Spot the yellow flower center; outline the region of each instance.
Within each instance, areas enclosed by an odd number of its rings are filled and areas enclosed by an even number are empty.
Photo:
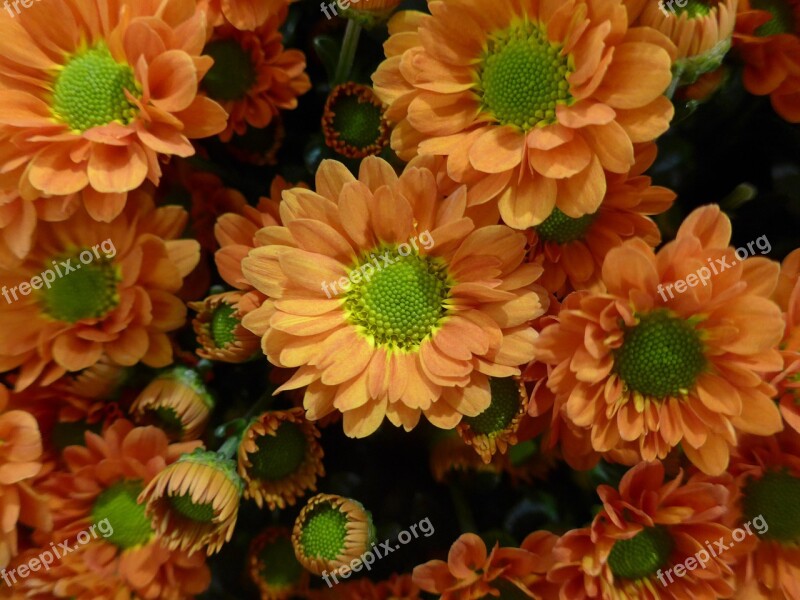
[[[433,332],[447,313],[446,302],[451,284],[448,280],[446,266],[439,258],[420,256],[415,253],[403,256],[402,244],[399,249],[378,249],[363,259],[362,264],[351,271],[350,278],[353,282],[346,296],[345,308],[350,323],[357,327],[361,333],[373,339],[376,344],[391,348],[408,350],[418,347],[422,340]]]
[[[66,124],[74,131],[81,133],[91,128],[115,122],[127,125],[136,117],[138,109],[126,96],[125,91],[137,98],[141,98],[141,89],[130,66],[116,62],[105,44],[101,43],[94,47],[82,50],[71,57],[61,69],[56,77],[53,87],[53,100],[51,109],[55,117]]]
[[[567,77],[571,72],[569,56],[562,53],[562,46],[548,40],[546,29],[537,23],[525,21],[506,29],[495,33],[488,39],[478,72],[479,80],[478,90],[481,97],[484,111],[490,113],[501,125],[513,125],[525,131],[555,122],[557,104],[567,104],[571,99]]]

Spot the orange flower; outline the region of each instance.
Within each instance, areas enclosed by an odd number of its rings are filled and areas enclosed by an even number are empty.
[[[800,0],[776,0],[769,2],[761,0],[740,0],[734,36],[734,44],[745,63],[743,84],[750,93],[761,96],[769,95],[774,110],[784,119],[793,123],[800,122]]]
[[[12,136],[16,160],[3,165],[4,170],[22,167],[18,187],[24,199],[33,201],[39,196],[65,196],[64,203],[79,191],[91,218],[108,222],[120,213],[130,192],[147,180],[157,184],[161,175],[159,156],[189,156],[195,153],[190,139],[210,136],[224,130],[226,114],[219,105],[198,93],[198,84],[213,62],[201,54],[206,35],[203,15],[192,0],[61,0],[27,9],[24,19],[3,19],[0,23],[0,122],[1,133]]]
[[[371,435],[386,417],[395,425],[411,431],[423,413],[438,428],[454,428],[463,416],[478,416],[490,403],[489,378],[519,375],[518,366],[532,359],[532,343],[537,334],[527,322],[543,312],[547,302],[543,289],[533,283],[541,273],[539,266],[523,264],[525,236],[501,225],[478,227],[466,215],[466,194],[463,187],[443,200],[428,169],[409,168],[400,176],[382,159],[369,157],[362,161],[358,181],[340,162],[324,161],[316,174],[317,193],[296,189],[285,192],[281,210],[284,226],[263,229],[258,235],[261,244],[242,261],[243,273],[268,299],[244,317],[243,325],[262,337],[262,348],[274,366],[301,368],[279,391],[307,386],[304,403],[309,420],[317,420],[336,410],[343,413],[344,431],[353,438]]]
[[[725,486],[700,480],[683,482],[683,474],[670,481],[665,481],[664,467],[659,463],[640,463],[622,478],[618,491],[603,484],[597,490],[604,505],[589,527],[568,532],[558,542],[554,551],[555,564],[548,575],[549,580],[560,585],[560,597],[572,600],[651,600],[714,600],[732,597],[734,590],[732,565],[738,556],[734,551],[711,556],[701,569],[694,554],[707,548],[702,544],[709,540],[731,540],[731,531],[724,523],[729,495]],[[694,559],[696,570],[686,568],[683,576],[673,575],[674,566],[686,564],[687,559]]]
[[[786,423],[800,433],[800,248],[789,254],[783,262],[779,279],[773,298],[783,310],[786,324],[784,335],[780,348],[783,359],[783,368],[771,383],[777,386],[781,412]]]
[[[285,16],[286,11],[291,0],[199,0],[199,4],[208,14],[209,23],[214,26],[221,26],[227,21],[238,29],[251,31],[262,25],[272,15],[280,14]]]
[[[598,210],[606,190],[605,170],[624,175],[634,165],[634,143],[651,141],[667,130],[674,108],[663,94],[672,80],[670,69],[676,49],[664,35],[642,27],[630,27],[623,0],[499,0],[488,4],[479,0],[429,1],[430,16],[419,12],[399,12],[390,22],[391,37],[385,45],[387,57],[373,76],[376,92],[389,107],[386,118],[397,123],[390,142],[401,158],[408,160],[420,152],[447,157],[447,173],[460,183],[480,182],[484,187],[474,203],[499,198],[500,211],[506,224],[521,230],[542,223],[555,207],[574,219]]]
[[[578,289],[601,290],[600,274],[603,261],[610,250],[628,239],[640,238],[653,248],[660,243],[661,237],[656,224],[645,215],[659,214],[669,209],[675,198],[675,193],[665,188],[651,185],[651,178],[642,174],[652,165],[658,153],[654,143],[636,147],[636,163],[628,173],[622,174],[607,173],[607,191],[599,210],[576,219],[569,217],[556,208],[545,221],[530,231],[529,259],[542,265],[545,270],[540,283],[548,290],[563,297],[570,291]]]
[[[42,441],[36,419],[29,413],[22,410],[7,410],[9,399],[8,390],[0,384],[0,568],[5,568],[18,551],[17,539],[18,531],[18,521],[32,527],[49,528],[51,524],[46,501],[31,485],[31,480],[42,472]]]
[[[40,224],[35,248],[17,268],[0,270],[0,285],[6,298],[0,304],[0,328],[7,334],[7,341],[0,350],[0,370],[20,369],[16,389],[23,389],[35,381],[47,386],[68,371],[77,371],[91,366],[105,357],[120,365],[128,366],[141,362],[153,367],[165,366],[171,362],[172,348],[167,333],[184,325],[187,308],[176,296],[184,277],[194,268],[199,258],[199,246],[195,240],[176,240],[186,224],[186,211],[176,206],[154,207],[150,193],[138,189],[123,212],[108,223],[96,223],[83,208],[63,222]]]
[[[322,120],[322,128],[326,145],[342,155],[351,158],[363,158],[369,155],[378,155],[388,143],[389,133],[389,126],[384,116],[383,104],[370,87],[352,82],[337,85],[329,94],[325,104]]]
[[[201,302],[190,302],[189,307],[198,312],[192,323],[200,347],[196,350],[198,356],[211,360],[233,363],[243,363],[259,355],[259,338],[242,326],[241,320],[245,314],[260,304],[260,294],[253,292],[245,294],[238,292],[225,292],[210,296]]]
[[[440,595],[441,600],[470,600],[489,596],[510,597],[527,597],[539,600],[550,600],[554,598],[555,587],[546,580],[546,574],[553,564],[551,553],[558,537],[551,533],[540,531],[528,535],[519,548],[500,548],[497,543],[488,555],[486,546],[480,537],[472,533],[462,534],[451,546],[447,561],[433,560],[416,567],[413,572],[413,580],[423,591]]]
[[[733,527],[738,527],[747,533],[741,543],[741,552],[745,555],[735,566],[740,593],[736,598],[742,600],[796,600],[800,598],[800,524],[797,508],[797,500],[800,496],[800,436],[791,428],[772,438],[746,436],[732,453],[729,473],[733,480],[730,486],[733,493],[731,501]]]
[[[252,422],[245,431],[238,452],[238,471],[245,482],[245,498],[254,498],[260,509],[265,502],[270,510],[282,509],[293,504],[309,490],[315,491],[317,478],[324,476],[325,472],[322,462],[323,452],[318,440],[320,433],[314,424],[304,419],[302,407],[283,411],[270,411],[263,414]]]
[[[243,135],[249,126],[257,128],[268,127],[280,109],[291,110],[297,107],[297,97],[307,92],[311,87],[310,79],[305,72],[306,61],[302,51],[283,48],[280,26],[284,20],[277,15],[271,15],[263,24],[253,31],[241,31],[230,25],[224,25],[216,29],[213,37],[203,50],[216,61],[201,84],[209,96],[220,103],[229,114],[228,125],[220,135],[222,141],[229,142],[234,134]]]
[[[413,581],[411,575],[407,574],[398,575],[394,574],[387,580],[377,582],[364,578],[349,582],[343,582],[329,589],[311,590],[306,597],[310,600],[421,600],[421,592],[419,588]]]
[[[166,465],[176,460],[180,454],[198,446],[198,442],[171,445],[162,431],[154,427],[135,427],[128,421],[122,419],[115,422],[101,435],[86,433],[86,446],[71,446],[62,453],[67,472],[52,474],[42,486],[54,497],[54,530],[43,539],[42,546],[67,540],[80,550],[63,555],[54,574],[34,574],[24,582],[26,589],[52,592],[54,596],[84,599],[117,597],[97,593],[107,585],[143,599],[167,598],[177,600],[203,591],[210,583],[210,572],[200,554],[190,558],[186,553],[167,550],[157,536],[143,506],[137,503],[138,494]],[[79,544],[72,542],[77,535]]]
[[[242,272],[241,265],[242,260],[247,257],[249,251],[259,245],[255,234],[262,228],[281,224],[279,208],[282,192],[292,187],[282,176],[276,176],[271,183],[270,196],[260,198],[258,207],[242,206],[240,213],[227,213],[219,217],[214,228],[215,236],[220,248],[215,255],[215,261],[221,277],[234,288],[247,291],[255,289],[247,280]],[[297,183],[299,187],[308,187],[302,183]]]
[[[714,205],[695,210],[680,227],[676,240],[663,247],[657,255],[642,240],[629,240],[608,253],[601,274],[608,292],[575,292],[565,300],[556,324],[544,328],[537,344],[539,358],[554,367],[547,384],[556,394],[565,416],[575,425],[590,431],[593,448],[599,452],[623,452],[628,456],[615,458],[626,463],[665,457],[679,443],[690,460],[706,473],[719,474],[727,467],[730,447],[736,444],[737,432],[771,435],[782,428],[780,414],[771,398],[776,390],[762,379],[762,373],[779,370],[783,361],[775,347],[781,339],[783,324],[778,306],[768,299],[777,282],[778,265],[764,258],[754,257],[742,262],[728,245],[731,234],[730,220]]]

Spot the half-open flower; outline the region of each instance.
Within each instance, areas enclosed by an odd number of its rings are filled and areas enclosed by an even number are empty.
[[[260,299],[257,293],[226,292],[213,295],[200,302],[189,302],[189,307],[198,313],[192,322],[199,346],[196,351],[199,356],[211,360],[233,363],[243,363],[257,355],[260,347],[260,339],[242,325],[241,321],[244,315],[258,306]]]
[[[288,528],[273,526],[266,529],[253,538],[249,547],[247,559],[250,578],[259,589],[261,600],[287,600],[292,597],[304,596],[309,582],[309,574],[297,560],[291,540],[291,533]]]
[[[325,104],[322,120],[322,129],[326,144],[340,154],[350,158],[363,158],[367,156],[379,154],[388,143],[389,137],[389,126],[384,116],[383,104],[370,87],[352,82],[337,85],[330,93]]]

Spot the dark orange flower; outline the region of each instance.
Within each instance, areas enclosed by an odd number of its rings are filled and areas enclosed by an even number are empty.
[[[208,15],[209,23],[214,26],[221,26],[227,21],[240,30],[253,30],[262,25],[272,15],[284,15],[291,0],[198,0],[199,5],[204,8]]]
[[[248,361],[258,355],[260,347],[260,339],[241,324],[242,317],[260,304],[260,295],[256,292],[243,293],[238,291],[212,295],[201,302],[189,302],[189,307],[198,313],[192,322],[199,346],[196,351],[199,356],[206,359],[232,363],[240,363]]]
[[[384,115],[383,104],[370,87],[350,82],[336,86],[330,93],[325,104],[322,120],[322,128],[326,144],[340,154],[350,158],[363,158],[367,156],[379,154],[388,143],[389,135],[389,127]]]
[[[789,426],[800,433],[800,248],[789,254],[783,262],[774,298],[784,312],[785,324],[784,336],[780,348],[783,359],[783,368],[771,383],[777,387],[781,413]]]

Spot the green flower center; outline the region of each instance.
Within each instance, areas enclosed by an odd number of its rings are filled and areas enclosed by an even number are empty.
[[[569,217],[556,207],[551,213],[540,225],[533,227],[540,238],[547,241],[563,244],[583,239],[587,231],[596,219],[598,213],[587,214],[577,218]]]
[[[535,23],[527,21],[493,34],[488,40],[478,72],[479,80],[478,90],[481,96],[484,110],[492,115],[501,125],[513,125],[525,131],[555,122],[556,105],[568,103],[571,99],[567,77],[570,73],[569,57],[561,54],[562,46],[551,42],[547,39],[546,29]]]
[[[679,15],[684,13],[687,14],[689,18],[694,18],[703,17],[709,15],[713,6],[717,4],[716,0],[688,0],[688,3],[684,6],[676,5],[675,12]]]
[[[257,441],[257,451],[248,456],[252,464],[252,474],[259,479],[270,481],[280,480],[296,472],[305,459],[308,444],[304,432],[297,424],[290,422],[283,422],[277,429],[274,436],[270,435],[261,436]]]
[[[751,522],[755,520],[754,527],[756,533],[760,538],[785,543],[800,543],[800,511],[797,504],[800,499],[800,478],[791,475],[784,471],[768,471],[759,479],[751,479],[744,488],[742,505],[744,519]],[[764,533],[759,533],[760,528]]]
[[[490,377],[491,402],[488,407],[476,417],[464,417],[464,420],[475,433],[487,435],[500,433],[508,427],[520,409],[520,394],[519,385],[513,377],[501,378]]]
[[[614,576],[619,578],[635,580],[651,576],[666,565],[675,546],[673,539],[664,527],[657,526],[644,529],[632,538],[615,542],[608,557],[608,564]]]
[[[786,0],[751,0],[751,6],[755,9],[768,11],[772,16],[771,20],[758,27],[755,32],[758,36],[765,37],[780,34],[789,34],[794,33],[797,24],[792,5]]]
[[[146,410],[143,416],[143,422],[149,424],[156,426],[164,430],[171,439],[179,438],[184,433],[184,427],[179,415],[173,408],[166,406],[159,406],[154,408],[150,408]]]
[[[108,259],[94,257],[89,249],[70,254],[55,257],[54,261],[61,274],[50,283],[49,289],[45,283],[38,292],[38,298],[43,311],[57,321],[73,323],[86,319],[99,319],[105,316],[119,304],[118,284],[121,280],[121,275],[116,265]],[[85,257],[87,251],[93,258],[84,265],[78,258],[82,253]],[[51,264],[45,264],[45,269],[55,273],[55,267]]]
[[[142,482],[138,480],[123,480],[111,486],[99,494],[92,508],[91,517],[93,524],[97,525],[98,534],[105,535],[104,531],[113,530],[104,540],[124,550],[147,543],[154,536],[151,521],[145,514],[145,505],[137,503],[137,499],[143,488]],[[100,523],[107,519],[101,527]]]
[[[136,81],[133,70],[129,65],[116,62],[107,47],[102,43],[94,47],[83,50],[71,57],[59,72],[53,85],[53,96],[52,111],[55,117],[65,123],[74,131],[83,132],[93,127],[107,125],[113,121],[127,125],[136,117],[138,109],[125,95],[125,90],[137,98],[141,98],[141,88]]]
[[[446,267],[439,259],[411,254],[405,257],[388,249],[382,255],[394,263],[374,268],[379,263],[379,259],[363,261],[363,272],[356,267],[350,272],[351,282],[362,272],[366,274],[358,283],[352,283],[346,297],[345,306],[350,323],[357,327],[362,333],[373,338],[376,344],[403,349],[416,348],[426,336],[430,335],[447,313],[445,302],[449,295],[449,286]],[[372,273],[366,269],[372,264]],[[381,254],[380,249],[373,254]]]
[[[214,58],[214,64],[203,79],[202,84],[210,97],[216,100],[227,101],[242,100],[257,81],[257,74],[249,54],[236,40],[230,39],[213,41],[205,47],[204,53]]]
[[[639,324],[626,330],[621,347],[615,351],[615,371],[630,389],[636,392],[659,399],[686,394],[694,385],[698,376],[706,366],[704,348],[698,333],[690,322],[673,316],[666,310],[659,310],[641,316]]]
[[[234,306],[223,302],[219,304],[212,314],[210,329],[212,339],[217,348],[224,348],[236,341],[236,337],[234,333],[240,322],[236,315],[236,310]]]
[[[181,495],[171,496],[169,499],[171,505],[174,510],[181,515],[191,520],[203,523],[211,523],[215,515],[214,506],[210,503],[196,503],[193,501],[190,493],[186,493]]]
[[[333,107],[333,129],[340,134],[340,139],[349,145],[359,149],[364,149],[378,142],[381,136],[382,116],[383,112],[381,107],[362,99],[355,95],[341,95]]]
[[[327,502],[323,502],[312,509],[306,517],[303,525],[301,537],[301,545],[306,556],[333,560],[339,557],[345,548],[347,533],[347,516]]]
[[[298,582],[303,572],[303,566],[297,561],[291,541],[286,538],[279,538],[263,548],[259,554],[259,561],[263,566],[260,572],[261,576],[265,582],[272,586],[282,587],[291,586]]]

